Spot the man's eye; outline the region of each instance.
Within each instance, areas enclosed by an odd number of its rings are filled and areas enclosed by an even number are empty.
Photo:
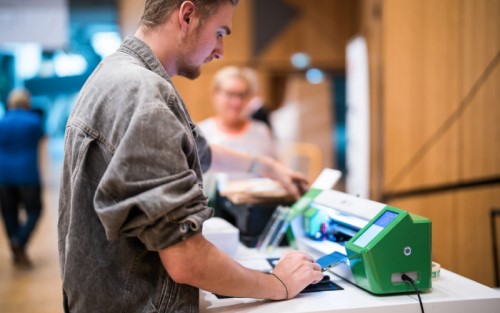
[[[217,38],[223,38],[223,33],[221,32],[217,32]]]

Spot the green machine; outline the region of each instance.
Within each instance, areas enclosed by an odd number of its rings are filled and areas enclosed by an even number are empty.
[[[340,172],[326,168],[319,176],[308,191],[289,208],[277,208],[277,213],[267,225],[262,237],[257,246],[260,251],[269,251],[276,247],[285,233],[291,247],[309,253],[328,265],[322,268],[374,294],[394,294],[428,290],[432,288],[432,262],[431,250],[432,235],[431,220],[382,203],[358,197],[331,189],[340,176]]]
[[[289,241],[294,247],[316,256],[325,256],[336,252],[345,260],[328,269],[333,273],[374,294],[389,294],[414,292],[415,287],[422,291],[432,289],[432,268],[431,243],[432,239],[431,220],[385,204],[353,196],[339,191],[311,189],[292,206],[290,216]],[[414,287],[409,281],[415,283]]]
[[[401,293],[414,291],[414,287],[402,278],[404,274],[412,279],[419,290],[427,290],[432,287],[431,278],[431,262],[431,221],[427,219],[387,205],[383,210],[378,213],[369,223],[347,242],[345,246],[355,284],[368,291],[377,294]]]

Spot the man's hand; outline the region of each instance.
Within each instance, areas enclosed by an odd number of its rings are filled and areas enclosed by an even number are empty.
[[[286,287],[288,295],[288,300],[294,297],[310,284],[314,284],[320,281],[323,277],[320,267],[310,256],[302,252],[296,251],[290,251],[283,255],[273,271],[273,274],[277,276],[283,283]],[[283,293],[285,296],[285,291]]]
[[[160,258],[166,270],[172,279],[178,283],[191,285],[218,294],[229,296],[280,300],[293,298],[308,285],[320,281],[324,275],[320,272],[319,264],[315,263],[311,257],[301,252],[291,251],[285,254],[278,263],[273,272],[279,279],[267,274],[246,268],[229,257],[205,239],[202,234],[197,234],[177,244],[159,251]],[[286,289],[279,280],[285,284]]]

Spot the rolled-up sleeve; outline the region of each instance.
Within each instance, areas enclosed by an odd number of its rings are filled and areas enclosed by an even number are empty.
[[[199,127],[195,127],[195,135],[198,152],[201,168],[203,172],[204,173],[208,171],[211,165],[212,160],[212,156],[210,147],[203,133]]]
[[[199,178],[199,161],[195,142],[190,130],[185,127],[168,108],[150,108],[133,116],[100,181],[94,199],[94,206],[98,216],[105,229],[108,239],[113,240],[123,237],[137,237],[144,243],[148,250],[155,251],[160,250],[184,240],[201,231],[202,223],[212,215],[212,209],[208,207]]]

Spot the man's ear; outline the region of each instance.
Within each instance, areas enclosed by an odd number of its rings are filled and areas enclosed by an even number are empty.
[[[181,28],[185,33],[189,27],[192,23],[193,18],[195,14],[195,6],[193,2],[189,1],[184,1],[181,5],[179,11],[179,22],[181,26]]]

